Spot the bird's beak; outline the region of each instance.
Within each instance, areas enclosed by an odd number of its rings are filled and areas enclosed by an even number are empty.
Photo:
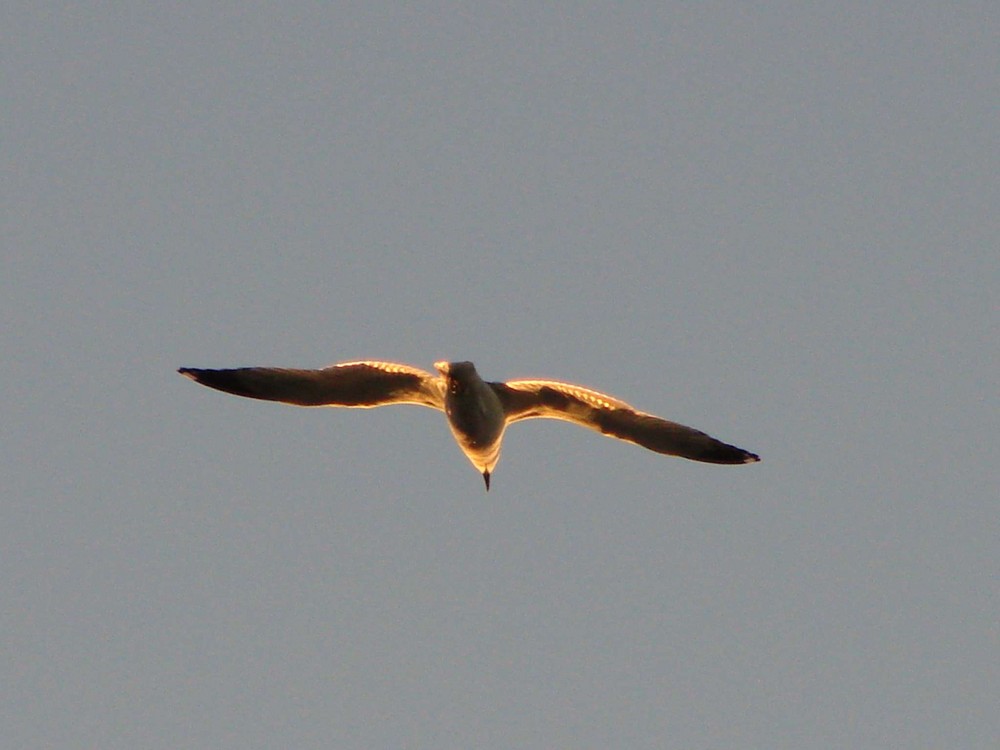
[[[489,491],[490,485],[490,471],[484,471],[483,474],[487,493]]]
[[[449,367],[448,362],[444,361],[434,362],[435,369],[440,373],[445,376],[447,376],[449,372]]]

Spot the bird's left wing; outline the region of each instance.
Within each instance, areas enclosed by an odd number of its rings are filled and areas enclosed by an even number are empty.
[[[551,418],[572,422],[609,436],[631,442],[656,452],[708,463],[731,464],[752,463],[760,460],[755,454],[722,442],[698,430],[639,411],[619,399],[579,386],[562,382],[535,380],[521,380],[490,384],[500,399],[508,422],[534,418]]]
[[[359,361],[334,365],[318,370],[261,367],[226,369],[179,368],[178,372],[205,386],[244,397],[276,401],[302,406],[334,406],[367,408],[397,403],[417,404],[443,410],[443,385],[440,378],[424,371],[404,364],[375,361]]]

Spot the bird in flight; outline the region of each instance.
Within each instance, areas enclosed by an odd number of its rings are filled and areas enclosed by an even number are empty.
[[[404,364],[376,361],[355,361],[314,370],[262,367],[227,369],[180,368],[178,372],[203,385],[235,395],[303,406],[323,406],[368,408],[392,404],[417,404],[443,411],[456,442],[483,478],[488,492],[492,473],[499,459],[503,435],[508,425],[524,419],[545,418],[565,420],[660,453],[708,463],[723,464],[753,463],[760,460],[757,455],[718,440],[698,430],[636,410],[621,400],[574,384],[544,380],[482,381],[472,362],[436,362],[437,376]]]

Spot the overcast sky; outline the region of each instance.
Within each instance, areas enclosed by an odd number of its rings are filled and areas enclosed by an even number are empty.
[[[995,748],[1000,734],[998,383],[1000,11],[995,3],[301,3],[78,3],[15,3],[2,13],[0,272],[2,432],[0,550],[0,717],[4,748],[789,748]],[[490,492],[451,439],[443,414],[411,406],[371,410],[303,409],[222,395],[177,376],[177,366],[322,365],[365,357],[429,367],[436,359],[473,360],[485,378],[539,377],[583,383],[762,455],[756,466],[711,466],[658,455],[564,423],[538,419],[510,428]]]

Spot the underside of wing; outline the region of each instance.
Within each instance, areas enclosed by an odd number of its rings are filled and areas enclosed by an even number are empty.
[[[219,369],[179,368],[180,373],[203,385],[225,392],[245,397],[282,402],[302,406],[336,406],[365,408],[397,403],[417,404],[443,410],[443,386],[439,378],[419,369],[402,364],[374,361],[360,361],[339,364],[316,370],[262,367]]]
[[[698,430],[638,411],[619,399],[575,385],[553,381],[526,380],[503,383],[490,383],[503,405],[509,422],[533,418],[551,418],[572,422],[609,436],[631,442],[656,452],[708,463],[731,464],[751,463],[760,460],[756,455],[742,449],[722,442]]]

